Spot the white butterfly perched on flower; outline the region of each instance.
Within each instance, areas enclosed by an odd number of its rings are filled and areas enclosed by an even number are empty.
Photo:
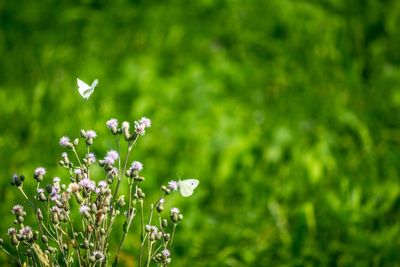
[[[84,99],[88,99],[93,92],[98,83],[98,79],[95,79],[91,85],[90,86],[78,78],[77,79],[78,89],[80,94]]]
[[[199,180],[195,179],[186,179],[184,180],[180,180],[176,183],[178,183],[178,189],[180,194],[184,197],[188,197],[192,195],[194,190],[199,184]]]

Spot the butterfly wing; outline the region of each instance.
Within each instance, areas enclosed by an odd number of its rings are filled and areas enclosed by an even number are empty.
[[[91,86],[90,86],[78,78],[77,80],[78,86],[78,88],[79,92],[84,99],[88,99],[93,92],[98,83],[98,79],[95,79],[92,84]]]
[[[92,84],[91,86],[93,89],[97,86],[98,82],[98,79],[95,79]]]
[[[90,86],[78,78],[77,77],[78,90],[81,96],[86,99],[91,95],[89,94],[88,96],[88,91],[92,90],[91,89],[91,86]]]
[[[198,186],[199,182],[197,179],[185,179],[187,180],[180,181],[178,182],[179,190],[180,194],[184,197],[188,197],[192,195],[195,188]]]

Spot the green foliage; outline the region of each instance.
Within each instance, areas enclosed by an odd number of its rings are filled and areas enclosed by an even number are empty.
[[[174,266],[393,266],[400,262],[400,216],[399,152],[400,130],[400,56],[398,27],[400,20],[400,2],[393,0],[346,1],[342,0],[198,1],[56,1],[44,0],[39,2],[7,1],[0,2],[0,136],[1,196],[2,202],[0,234],[4,236],[12,221],[9,211],[19,197],[7,184],[13,172],[22,172],[29,177],[35,167],[44,165],[54,176],[59,170],[56,159],[60,153],[58,138],[64,134],[71,135],[83,128],[96,130],[100,136],[106,133],[104,122],[111,117],[135,119],[144,115],[152,119],[153,126],[133,157],[143,162],[148,190],[157,190],[156,185],[181,176],[200,178],[201,184],[190,199],[175,198],[186,218],[178,228],[184,234],[178,235],[172,260]],[[77,93],[76,76],[88,82],[98,77],[99,87],[87,102]],[[132,251],[140,245],[127,241],[127,259],[138,261]]]

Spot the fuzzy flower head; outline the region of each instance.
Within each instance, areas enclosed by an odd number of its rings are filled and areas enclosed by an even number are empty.
[[[68,185],[67,192],[71,193],[75,193],[79,191],[79,185],[76,183],[71,183]]]
[[[96,261],[102,262],[104,259],[105,258],[103,253],[100,251],[94,251],[92,256],[95,260]]]
[[[134,171],[138,172],[142,171],[143,167],[143,164],[141,162],[137,161],[133,161],[133,164],[132,162],[131,167],[132,171]]]
[[[81,136],[86,139],[85,140],[86,144],[89,146],[93,144],[93,139],[97,137],[97,135],[95,131],[94,130],[90,130],[84,131],[86,130],[81,130]]]
[[[123,123],[122,121],[121,129],[125,131],[130,129],[130,125],[129,122],[125,121]]]
[[[60,193],[59,195],[60,189],[60,187],[55,184],[56,185],[52,186],[50,194],[50,197],[52,201],[55,201],[61,198]]]
[[[85,179],[82,179],[79,183],[80,186],[88,191],[95,191],[96,187],[94,182],[88,178],[83,178]]]
[[[146,126],[145,125],[138,122],[135,122],[135,133],[140,136],[144,136],[145,134],[145,130]]]
[[[180,210],[178,208],[174,207],[172,208],[171,209],[171,214],[175,214],[173,213],[179,214],[180,212]]]
[[[54,177],[53,180],[54,185],[55,184],[59,184],[60,182],[60,178],[58,177]]]
[[[62,147],[71,148],[73,147],[73,144],[71,142],[69,137],[67,136],[63,136],[62,138],[61,136],[59,143]]]
[[[118,132],[118,120],[113,118],[109,120],[106,123],[107,128],[111,130],[112,134],[116,135]]]
[[[117,159],[118,161],[119,156],[118,152],[115,151],[115,150],[112,150],[108,151],[105,158],[104,157],[104,162],[108,165],[112,165],[114,164]]]
[[[46,169],[43,167],[39,167],[35,169],[34,174],[34,179],[38,181],[38,182],[42,181],[44,176],[46,173]]]
[[[169,250],[165,248],[165,249],[161,251],[161,254],[164,256],[162,257],[168,258],[172,255],[171,254]]]
[[[86,138],[95,138],[97,137],[97,133],[93,130],[87,130],[86,133]]]
[[[139,122],[139,124],[141,124],[145,126],[145,128],[147,128],[151,127],[151,120],[145,117],[142,117]]]
[[[39,188],[36,190],[38,191],[36,192],[40,194],[45,192],[43,188]]]
[[[96,158],[94,154],[95,153],[88,153],[85,158],[88,164],[89,165],[90,165],[96,162]]]
[[[102,180],[98,182],[98,185],[96,189],[95,188],[95,193],[98,194],[104,194],[106,191],[106,187],[107,189],[108,183],[104,180]]]
[[[52,206],[50,209],[51,212],[54,213],[55,213],[59,214],[61,211],[61,209],[60,208],[56,206]]]
[[[13,227],[11,228],[9,228],[8,231],[8,235],[12,236],[16,234],[17,232],[15,228]]]
[[[106,181],[102,180],[98,182],[98,187],[103,188],[107,187],[107,185],[108,185]]]
[[[25,226],[21,228],[19,232],[20,234],[20,235],[24,236],[28,239],[32,238],[33,237],[32,228],[28,226]]]
[[[107,128],[111,129],[116,128],[118,128],[118,120],[114,118],[111,119],[106,122],[106,124]]]
[[[19,205],[15,205],[12,209],[11,211],[14,215],[19,216],[23,216],[25,214],[23,206]]]
[[[46,169],[43,167],[39,167],[35,169],[34,174],[37,176],[44,176],[46,173]]]
[[[176,181],[172,181],[174,180],[168,182],[168,188],[173,191],[177,191],[178,189],[178,182]]]
[[[82,170],[79,168],[78,168],[74,170],[74,173],[77,175],[81,175],[82,174]]]
[[[84,205],[80,206],[79,210],[81,214],[84,214],[90,211],[90,209],[87,205]]]

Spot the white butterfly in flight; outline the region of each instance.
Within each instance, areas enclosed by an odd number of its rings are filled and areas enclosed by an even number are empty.
[[[195,179],[187,179],[183,180],[179,180],[178,183],[178,189],[180,194],[184,197],[188,197],[192,195],[194,190],[199,184],[199,180]]]
[[[96,78],[90,86],[78,78],[77,79],[78,89],[80,94],[84,99],[88,99],[94,91],[94,90],[98,83],[98,78],[97,80]]]

